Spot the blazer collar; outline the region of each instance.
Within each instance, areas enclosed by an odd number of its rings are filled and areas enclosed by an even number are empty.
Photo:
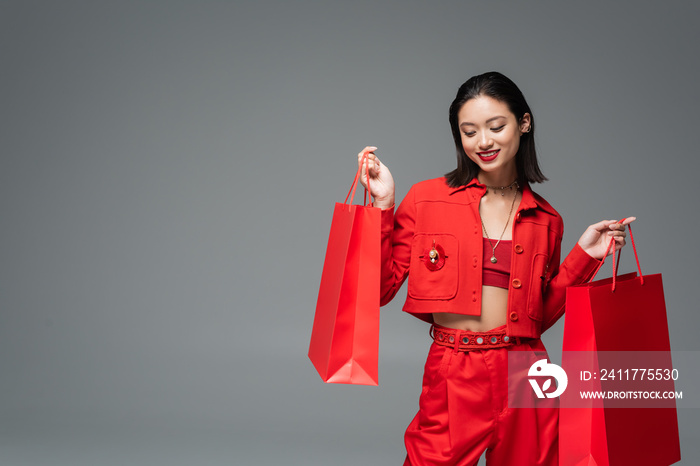
[[[534,194],[529,185],[529,183],[525,183],[522,187],[522,198],[520,204],[519,210],[524,210],[538,208],[550,212],[552,208],[545,202],[541,202],[539,197]],[[478,192],[480,198],[486,192],[486,186],[480,183],[475,176],[470,182],[465,185],[454,188],[449,188],[448,193],[451,195],[462,190]]]

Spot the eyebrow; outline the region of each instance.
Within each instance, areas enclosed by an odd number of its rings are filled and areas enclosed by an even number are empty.
[[[507,118],[503,116],[495,116],[486,120],[486,123],[488,123],[494,120],[501,118]],[[473,123],[469,122],[464,122],[460,124],[460,127],[465,126],[477,126]]]

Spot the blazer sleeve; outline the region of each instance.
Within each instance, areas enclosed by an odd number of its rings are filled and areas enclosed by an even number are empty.
[[[543,299],[543,316],[541,333],[550,328],[565,313],[566,287],[580,284],[589,280],[601,262],[586,253],[577,242],[572,250],[559,266],[561,251],[561,236],[558,236],[548,268],[547,274],[551,277],[546,287]]]
[[[381,211],[381,288],[380,305],[384,305],[392,300],[407,277],[409,272],[411,244],[415,229],[416,215],[415,194],[412,187],[394,214],[394,207]]]

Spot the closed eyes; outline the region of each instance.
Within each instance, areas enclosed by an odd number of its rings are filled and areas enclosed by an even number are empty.
[[[490,128],[491,131],[496,132],[500,132],[505,126],[505,124],[495,128]],[[476,133],[476,131],[469,131],[467,132],[463,132],[464,135],[468,137],[474,136]]]

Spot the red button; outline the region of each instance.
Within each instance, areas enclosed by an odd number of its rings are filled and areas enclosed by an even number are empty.
[[[514,249],[515,253],[520,254],[523,252],[523,248],[522,245],[518,244],[517,243],[514,247]]]
[[[510,320],[513,321],[517,321],[518,319],[518,314],[516,312],[512,312],[510,315]]]
[[[521,287],[522,285],[521,281],[517,278],[512,280],[512,286],[517,289]]]
[[[519,211],[516,215],[515,219],[517,223],[521,222],[521,214]]]

